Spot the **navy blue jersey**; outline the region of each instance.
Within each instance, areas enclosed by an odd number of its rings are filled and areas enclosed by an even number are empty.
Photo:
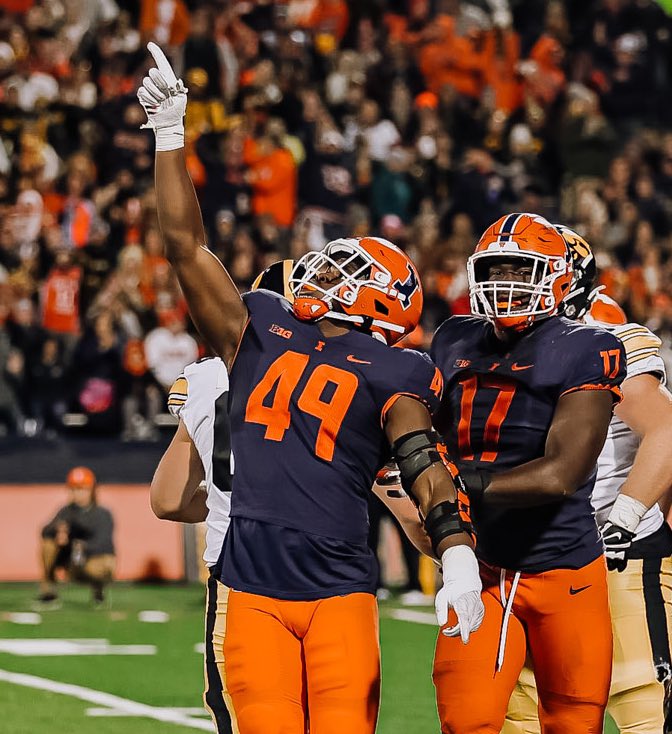
[[[559,397],[577,390],[600,389],[612,391],[616,400],[620,399],[619,385],[625,377],[626,358],[621,342],[607,331],[555,316],[540,322],[511,346],[497,340],[490,322],[472,317],[451,317],[436,331],[431,353],[444,378],[443,400],[435,419],[436,428],[444,435],[449,454],[470,467],[496,472],[512,468],[543,456],[547,436]],[[536,572],[557,568],[578,568],[599,557],[602,547],[590,501],[595,479],[594,471],[576,493],[560,502],[540,507],[504,509],[478,502],[472,509],[478,539],[477,554],[486,562],[513,570]]]
[[[377,472],[390,452],[383,428],[383,416],[400,393],[417,396],[433,411],[438,405],[441,387],[440,373],[424,354],[390,347],[355,329],[336,337],[325,338],[317,325],[297,320],[287,300],[262,289],[244,296],[250,317],[230,374],[229,407],[234,461],[231,524],[224,546],[222,581],[235,589],[286,599],[312,599],[359,591],[375,591],[376,562],[367,545],[367,497]]]

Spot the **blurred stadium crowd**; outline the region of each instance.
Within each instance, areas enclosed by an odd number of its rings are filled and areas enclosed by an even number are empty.
[[[424,279],[426,303],[422,326],[411,338],[413,346],[426,346],[435,326],[452,313],[469,311],[465,262],[483,228],[507,211],[532,211],[574,227],[594,245],[605,291],[663,338],[668,354],[672,338],[672,0],[629,0],[127,0],[1,0],[0,5],[0,431],[29,435],[52,435],[62,429],[64,416],[76,414],[91,430],[118,433],[128,439],[153,439],[167,389],[183,366],[205,352],[188,321],[184,300],[162,252],[153,192],[153,135],[134,93],[149,65],[145,45],[153,39],[169,52],[189,90],[186,130],[188,166],[203,209],[210,245],[243,291],[270,261],[300,255],[340,235],[374,233],[389,238],[412,255]]]

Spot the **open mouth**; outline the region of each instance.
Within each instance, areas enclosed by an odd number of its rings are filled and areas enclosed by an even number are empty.
[[[503,297],[501,294],[497,299],[494,295],[491,299],[491,303],[495,305],[496,309],[500,312],[506,310],[513,312],[523,311],[527,309],[530,303],[531,298],[531,294],[527,293],[514,294],[510,297]]]

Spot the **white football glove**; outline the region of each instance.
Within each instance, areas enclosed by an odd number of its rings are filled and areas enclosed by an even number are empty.
[[[483,620],[485,611],[481,596],[482,586],[477,559],[472,549],[465,545],[457,545],[444,551],[441,558],[443,574],[443,585],[436,595],[435,604],[437,619],[440,627],[447,625],[449,609],[454,609],[458,621],[457,625],[442,630],[443,634],[450,637],[460,635],[464,644],[468,642],[470,634],[479,628]]]
[[[156,143],[156,151],[170,151],[184,147],[184,131],[183,118],[186,110],[187,92],[182,80],[178,80],[167,58],[159,46],[150,41],[147,47],[158,68],[151,68],[137,92],[137,96],[149,120],[141,128],[154,128]]]

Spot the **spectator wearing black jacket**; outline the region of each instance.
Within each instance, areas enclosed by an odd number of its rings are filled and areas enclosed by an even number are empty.
[[[97,504],[96,492],[97,482],[95,475],[89,468],[80,466],[71,469],[66,480],[66,485],[70,491],[70,502],[58,510],[51,521],[41,531],[41,553],[43,568],[43,578],[37,604],[54,606],[58,604],[55,573],[57,568],[64,568],[72,580],[80,580],[92,586],[94,604],[101,604],[104,600],[104,588],[112,581],[116,562],[113,539],[114,522],[110,511]]]

